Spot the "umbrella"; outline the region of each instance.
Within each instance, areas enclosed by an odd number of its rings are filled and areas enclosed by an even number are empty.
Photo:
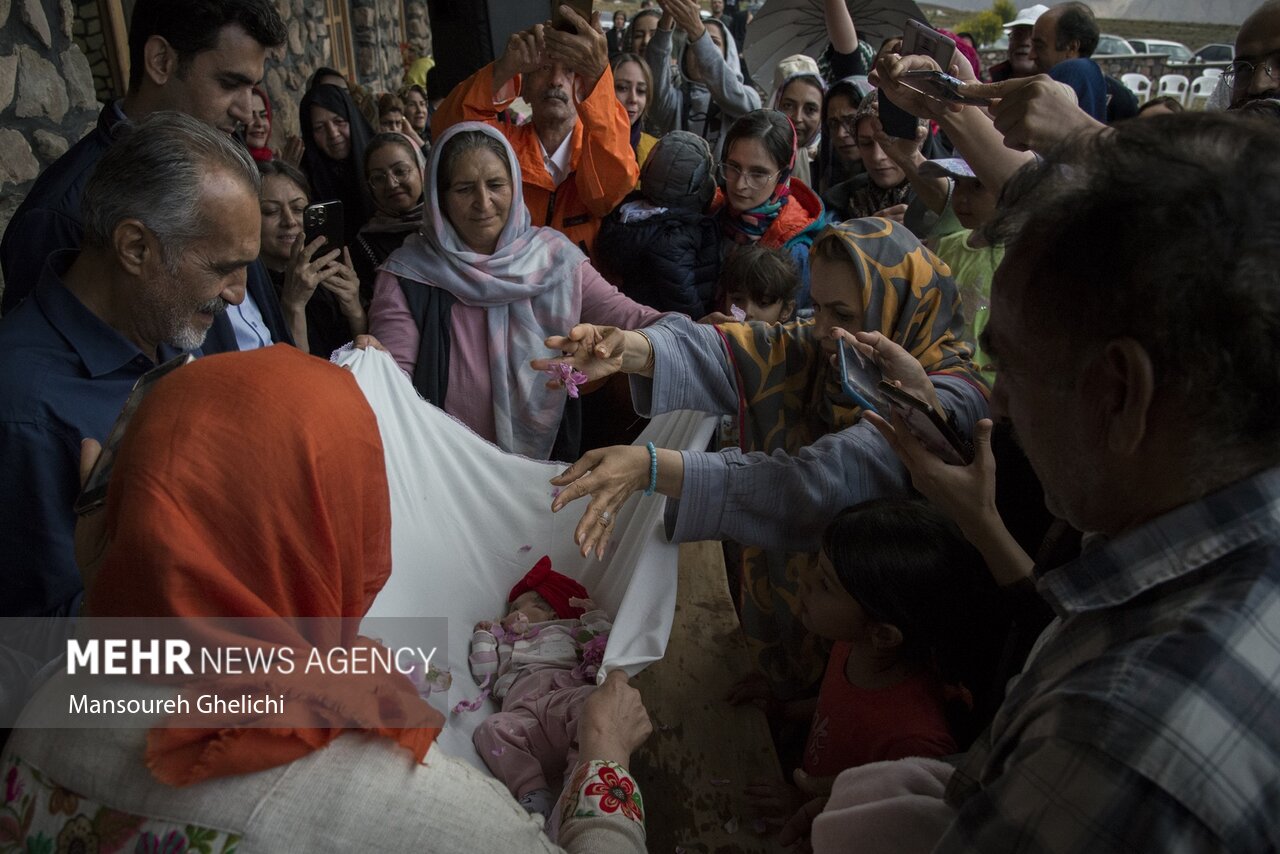
[[[823,0],[768,0],[748,26],[744,56],[753,80],[770,81],[775,68],[782,59],[795,54],[803,54],[816,59],[821,56],[829,41],[825,20]],[[902,36],[906,20],[914,19],[927,24],[926,18],[913,0],[846,0],[860,39],[877,48],[889,36]]]

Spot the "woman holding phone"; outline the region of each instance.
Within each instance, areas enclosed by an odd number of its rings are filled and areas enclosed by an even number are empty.
[[[310,201],[306,180],[298,170],[282,160],[257,163],[262,179],[260,202],[262,225],[260,256],[279,295],[282,310],[298,348],[326,359],[337,349],[368,331],[368,322],[360,294],[359,283],[348,248],[328,248],[322,236],[307,242],[303,229],[304,213]]]
[[[353,243],[361,226],[374,214],[374,207],[363,171],[365,149],[374,132],[345,87],[316,82],[303,97],[298,113],[304,144],[301,168],[309,182],[316,201],[340,200],[343,206],[345,246]]]
[[[965,435],[986,412],[987,387],[970,360],[972,346],[962,338],[962,314],[956,288],[942,263],[907,230],[885,219],[863,219],[828,227],[814,243],[812,277],[815,318],[782,325],[748,324],[699,325],[672,315],[640,333],[580,325],[568,337],[548,340],[593,379],[620,371],[641,375],[632,381],[633,398],[642,415],[687,408],[740,418],[741,448],[714,453],[658,451],[652,457],[644,447],[613,447],[590,452],[554,481],[562,490],[552,507],[558,511],[577,498],[591,496],[576,533],[582,549],[602,552],[609,533],[599,517],[614,513],[633,492],[649,487],[682,501],[668,504],[668,530],[674,540],[733,539],[745,545],[740,598],[742,624],[764,682],[780,700],[798,696],[814,688],[826,658],[797,616],[799,583],[810,575],[823,528],[842,508],[877,497],[907,494],[910,480],[881,437],[843,392],[833,362],[840,340],[857,340],[889,380],[901,380],[908,391],[948,414]],[[929,374],[920,382],[920,365]]]

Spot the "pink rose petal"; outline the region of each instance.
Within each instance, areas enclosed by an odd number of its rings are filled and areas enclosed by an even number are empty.
[[[737,322],[746,322],[746,313],[743,309],[736,305],[731,305],[730,309],[730,313]]]

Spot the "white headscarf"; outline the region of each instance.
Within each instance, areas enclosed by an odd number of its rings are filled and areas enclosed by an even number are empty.
[[[530,359],[545,353],[544,339],[571,327],[579,320],[581,301],[577,270],[588,259],[566,236],[549,227],[534,227],[524,202],[521,171],[514,151],[502,133],[486,123],[466,122],[452,126],[433,147],[426,178],[428,186],[421,230],[390,255],[381,268],[399,277],[449,291],[462,304],[486,309],[496,442],[505,450],[538,459],[548,459],[557,434],[566,398],[564,391],[545,389],[546,378],[527,368]],[[466,132],[480,132],[499,141],[506,152],[512,183],[512,200],[508,217],[492,254],[478,253],[467,246],[442,211],[438,176],[441,157],[453,137]],[[467,393],[464,389],[450,389],[450,393]]]

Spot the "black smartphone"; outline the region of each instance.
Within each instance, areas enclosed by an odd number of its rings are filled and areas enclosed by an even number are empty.
[[[906,21],[901,51],[901,55],[923,55],[931,57],[943,70],[949,70],[955,51],[955,43],[953,39],[917,20],[910,19]]]
[[[944,102],[980,106],[990,106],[992,102],[989,98],[962,95],[958,90],[965,82],[945,72],[929,70],[915,70],[902,73],[898,80],[902,85],[927,96]]]
[[[324,237],[326,242],[317,252],[317,256],[336,249],[341,249],[345,243],[344,213],[342,201],[333,200],[310,205],[305,208],[303,216],[304,236],[304,247],[319,237]]]
[[[552,0],[552,24],[554,29],[572,33],[576,33],[577,29],[571,21],[560,13],[560,6],[567,6],[584,19],[589,25],[593,23],[594,10],[593,5],[594,0]]]
[[[866,358],[854,347],[841,340],[839,344],[839,357],[841,385],[846,395],[858,406],[879,413],[882,405],[877,390],[878,384],[882,383],[882,375],[878,366],[872,361]]]
[[[891,410],[901,416],[909,431],[932,453],[951,465],[967,465],[973,461],[974,449],[971,443],[961,438],[942,415],[928,403],[918,398],[901,388],[883,380],[879,384],[879,390],[888,402]]]
[[[878,90],[877,95],[878,103],[879,119],[886,134],[895,138],[915,140],[917,135],[919,124],[917,117],[893,103],[886,95],[883,90]]]
[[[98,457],[74,505],[76,515],[87,515],[105,504],[111,472],[118,447],[129,422],[145,397],[157,381],[196,358],[190,354],[183,354],[149,370],[136,381],[122,410],[115,421]]]

